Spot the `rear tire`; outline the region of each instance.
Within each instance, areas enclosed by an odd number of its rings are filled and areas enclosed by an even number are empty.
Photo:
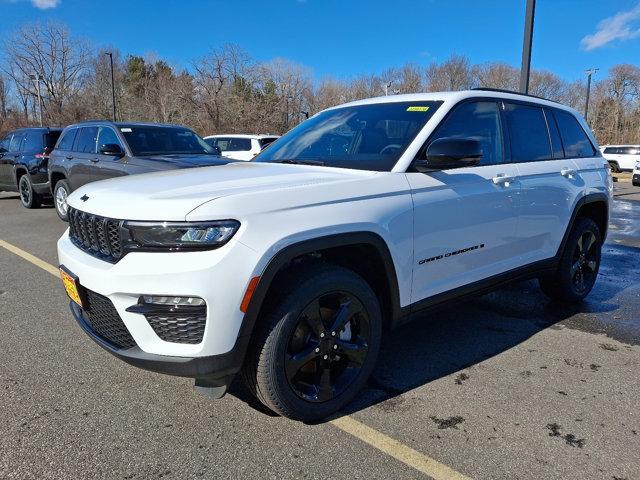
[[[29,174],[25,173],[19,178],[18,183],[18,190],[20,197],[21,202],[24,207],[30,209],[37,208],[41,206],[41,197],[34,190]]]
[[[53,196],[56,212],[61,220],[68,222],[68,212],[67,201],[68,195],[72,192],[66,180],[60,180],[54,185],[53,192]]]
[[[338,411],[352,400],[365,384],[374,367],[380,346],[382,327],[382,313],[376,296],[364,279],[352,271],[333,265],[314,265],[280,283],[276,291],[284,293],[270,310],[258,318],[257,329],[243,369],[243,378],[248,387],[264,405],[276,413],[289,418],[308,422],[324,418]]]
[[[570,234],[561,257],[557,270],[554,274],[540,278],[539,283],[542,290],[547,296],[553,299],[572,303],[579,302],[587,296],[595,284],[599,268],[601,257],[602,238],[598,226],[591,218],[578,218]]]

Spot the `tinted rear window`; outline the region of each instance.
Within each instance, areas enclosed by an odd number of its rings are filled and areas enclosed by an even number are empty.
[[[546,123],[542,108],[525,105],[515,104],[506,104],[505,110],[508,124],[511,147],[512,161],[517,162],[523,162],[549,159],[552,158],[550,141]]]
[[[73,128],[65,131],[57,146],[57,149],[65,151],[71,150],[73,146],[76,134],[78,130],[77,128]]]
[[[571,158],[589,157],[594,155],[595,151],[588,137],[580,124],[572,114],[559,110],[555,110],[554,114],[558,124],[564,147],[565,156]]]
[[[49,149],[53,149],[57,141],[61,134],[61,131],[50,131],[50,132],[44,134],[44,147]]]

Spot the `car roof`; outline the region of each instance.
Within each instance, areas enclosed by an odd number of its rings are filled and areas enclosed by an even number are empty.
[[[87,126],[102,125],[107,125],[118,128],[124,127],[147,126],[161,127],[178,128],[189,128],[185,126],[178,124],[163,123],[147,122],[123,122],[121,121],[115,122],[108,120],[87,120],[68,125],[66,128],[75,127]]]
[[[53,132],[60,131],[64,130],[60,127],[22,127],[24,128],[20,128],[9,131],[8,133],[12,133],[28,131],[34,131]]]
[[[561,109],[577,114],[577,111],[565,105],[538,97],[504,90],[490,89],[477,89],[456,91],[436,92],[405,94],[383,96],[354,101],[329,108],[328,110],[351,106],[401,102],[440,101],[447,103],[455,103],[468,98],[498,98],[508,100],[524,101]]]
[[[640,144],[609,144],[607,145],[603,145],[602,148],[614,147],[618,148],[619,147],[623,147],[640,148]]]
[[[277,138],[279,135],[271,134],[218,134],[214,135],[204,136],[205,139],[226,137],[231,138],[247,138],[254,139],[273,138]]]

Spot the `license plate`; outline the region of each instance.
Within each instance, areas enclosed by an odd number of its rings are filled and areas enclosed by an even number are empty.
[[[74,275],[70,272],[66,270],[63,266],[59,266],[60,274],[66,292],[70,299],[80,306],[81,308],[83,307],[82,298],[80,292],[79,282],[78,277]]]

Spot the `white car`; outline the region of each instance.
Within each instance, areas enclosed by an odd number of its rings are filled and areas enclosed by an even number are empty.
[[[279,137],[274,135],[253,135],[232,134],[228,135],[215,135],[204,137],[204,139],[210,146],[219,148],[222,156],[237,160],[250,161]]]
[[[607,145],[600,148],[604,157],[610,164],[613,172],[632,171],[636,165],[640,160],[640,145]]]
[[[608,167],[588,126],[576,111],[557,103],[501,91],[477,90],[454,92],[388,96],[349,103],[319,113],[287,133],[252,162],[139,175],[91,183],[69,195],[70,227],[58,241],[59,262],[75,320],[96,343],[126,362],[153,371],[195,378],[195,386],[218,398],[240,371],[247,385],[264,404],[281,415],[305,421],[325,417],[344,407],[361,390],[374,366],[383,335],[429,308],[504,285],[508,281],[537,277],[545,294],[564,302],[578,302],[588,294],[596,281],[602,244],[606,236],[612,185]]]

